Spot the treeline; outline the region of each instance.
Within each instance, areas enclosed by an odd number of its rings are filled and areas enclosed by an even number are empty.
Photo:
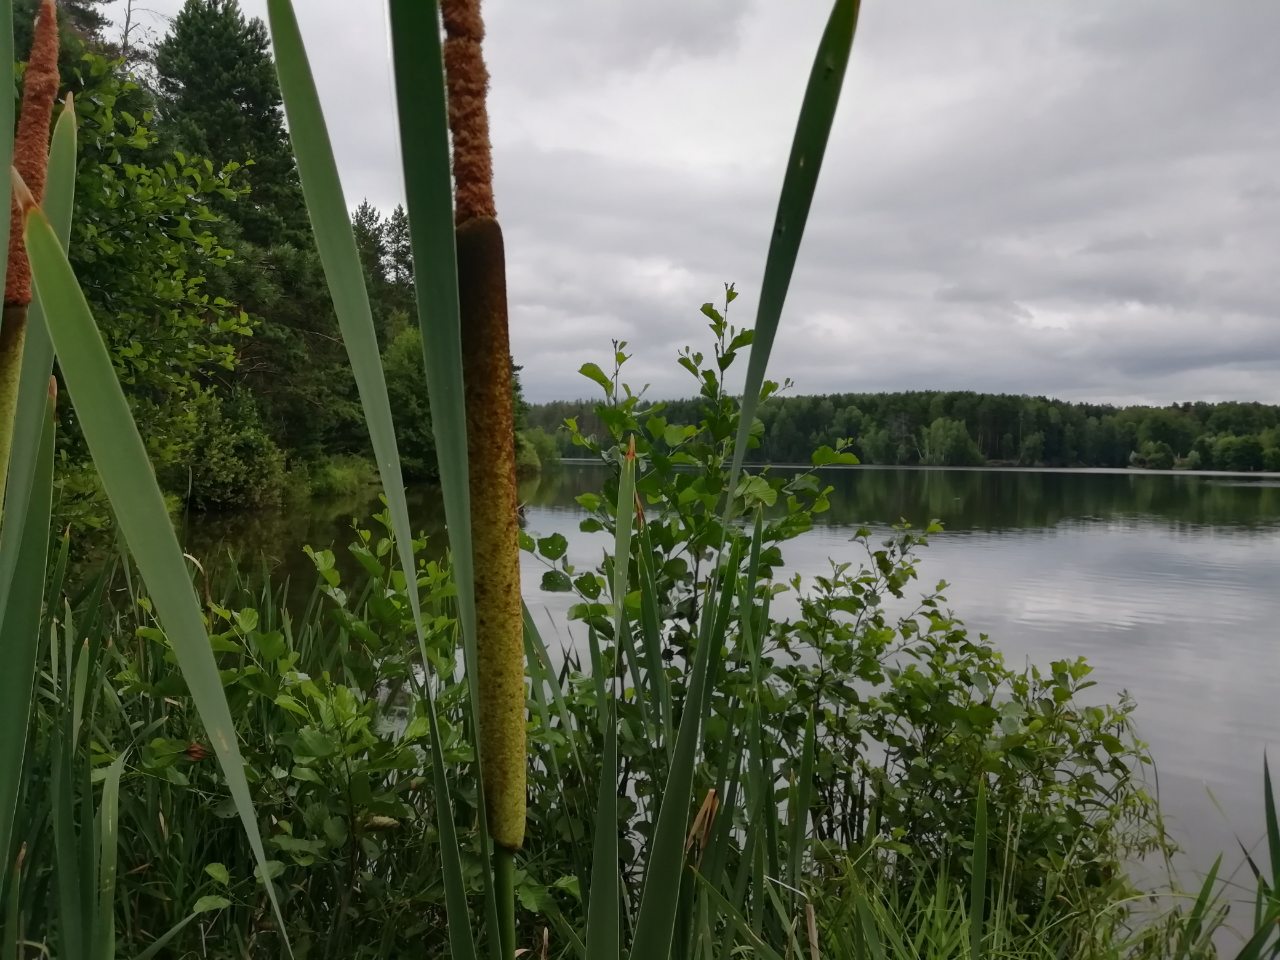
[[[188,0],[153,47],[131,45],[128,37],[110,37],[101,9],[108,0],[76,0],[59,4],[63,92],[74,92],[80,130],[75,214],[69,253],[106,341],[165,489],[198,507],[254,507],[277,501],[284,491],[322,485],[327,465],[366,457],[367,430],[318,257],[283,120],[282,103],[264,23],[244,15],[235,0]],[[431,477],[436,469],[413,292],[413,263],[404,208],[382,213],[365,202],[354,212],[353,225],[363,260],[408,476]],[[70,405],[61,405],[64,494],[90,495],[96,484]],[[14,37],[20,57],[28,50],[36,0],[18,0]],[[536,468],[537,455],[526,441],[522,446],[526,468]]]
[[[1077,403],[1040,397],[955,391],[914,391],[893,393],[771,397],[759,407],[759,444],[751,454],[758,463],[808,463],[812,450],[848,438],[862,463],[891,465],[1109,467],[1243,471],[1280,470],[1280,406],[1238,402],[1193,402],[1160,407]],[[534,405],[529,412],[529,423],[555,433],[562,455],[573,456],[568,432],[558,429],[567,417],[575,417],[584,434],[603,431],[593,401],[572,401]],[[697,423],[698,399],[666,401],[664,415],[671,423]]]

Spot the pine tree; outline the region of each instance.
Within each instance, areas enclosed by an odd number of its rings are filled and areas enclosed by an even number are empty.
[[[413,281],[413,260],[407,213],[402,205],[397,205],[386,223],[385,237],[388,263],[388,271],[391,282],[399,286],[407,288],[411,286]]]
[[[365,199],[360,204],[352,218],[352,226],[358,251],[365,274],[366,283],[371,290],[387,282],[387,252],[386,239],[387,225],[380,212]]]
[[[285,241],[309,247],[309,226],[284,122],[281,96],[264,25],[258,18],[245,18],[237,0],[188,0],[155,50],[156,81],[165,118],[174,131],[179,148],[220,163],[252,161],[246,176],[252,192],[224,212],[239,225],[245,238],[262,247]]]

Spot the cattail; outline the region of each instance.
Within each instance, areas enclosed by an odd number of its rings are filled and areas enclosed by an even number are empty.
[[[478,0],[443,0],[441,7],[446,35],[443,51],[447,77],[449,122],[453,141],[453,163],[455,186],[455,217],[458,224],[480,217],[496,218],[492,184],[493,178],[487,107],[488,74],[481,47],[484,36],[484,26]]]
[[[43,0],[35,27],[32,49],[24,78],[22,103],[13,152],[13,168],[30,193],[31,203],[42,202],[47,174],[51,115],[59,84],[57,19],[54,0]],[[28,309],[32,296],[31,274],[23,240],[25,210],[16,194],[11,203],[10,231],[3,314],[0,320],[0,501],[3,497],[8,470]]]
[[[486,98],[488,78],[480,47],[484,32],[478,0],[444,0],[441,7],[447,36],[444,44],[456,199],[458,273],[471,499],[477,624],[479,739],[488,828],[498,848],[513,852],[522,846],[525,826],[526,776],[524,654],[519,566],[518,515],[511,374],[503,239],[494,204]]]

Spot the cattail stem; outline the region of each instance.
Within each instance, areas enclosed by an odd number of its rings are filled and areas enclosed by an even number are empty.
[[[495,895],[499,912],[499,938],[502,958],[515,957],[516,941],[514,871],[514,851],[499,847],[494,850],[493,868],[495,883]]]

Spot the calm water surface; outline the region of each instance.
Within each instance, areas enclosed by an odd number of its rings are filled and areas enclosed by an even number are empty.
[[[789,568],[806,576],[826,571],[829,559],[858,561],[858,547],[849,541],[859,524],[879,530],[902,518],[920,526],[935,517],[947,526],[921,556],[921,591],[945,579],[950,605],[971,628],[987,634],[1012,663],[1084,656],[1094,665],[1098,699],[1127,690],[1137,699],[1140,730],[1156,757],[1162,805],[1193,866],[1204,870],[1218,851],[1236,851],[1235,837],[1254,847],[1262,834],[1261,769],[1264,748],[1280,755],[1280,480],[1102,471],[1010,471],[859,468],[827,471],[835,490],[831,509],[813,530],[785,547]],[[332,546],[341,555],[352,516],[367,516],[377,504],[359,501],[245,519],[201,520],[187,531],[187,548],[201,558],[264,552],[307,590],[313,581],[301,545]],[[525,489],[528,532],[541,537],[559,530],[570,539],[572,561],[585,567],[599,562],[603,537],[579,534],[576,494],[599,488],[600,467],[570,465]],[[543,629],[566,642],[563,596],[541,594],[536,586],[543,567],[525,557],[528,599]],[[442,527],[436,496],[428,489],[414,493],[415,522],[430,533]]]

